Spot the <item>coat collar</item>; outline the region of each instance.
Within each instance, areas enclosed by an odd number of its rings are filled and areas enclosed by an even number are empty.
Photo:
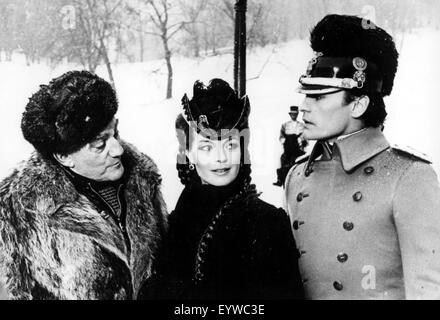
[[[49,212],[54,211],[61,206],[71,203],[78,203],[80,195],[62,168],[51,161],[42,159],[38,153],[33,153],[29,160],[23,161],[16,172],[6,179],[11,185],[10,189],[18,198],[24,207],[31,208],[36,207],[36,198],[46,199],[50,199],[51,207],[43,210]],[[150,197],[149,190],[144,190],[143,184],[146,183],[154,189],[154,185],[160,185],[161,179],[156,166],[152,160],[147,156],[141,153],[132,145],[122,140],[122,145],[124,149],[123,160],[125,171],[126,193],[136,195],[140,197]]]
[[[390,146],[380,128],[375,128],[369,127],[358,132],[340,139],[336,140],[333,146],[332,154],[335,155],[335,151],[340,156],[341,162],[344,170],[347,172],[351,171],[358,166],[381,152],[389,148]],[[324,141],[318,141],[314,147],[307,167],[320,155],[324,155],[324,159],[328,153],[328,143]]]

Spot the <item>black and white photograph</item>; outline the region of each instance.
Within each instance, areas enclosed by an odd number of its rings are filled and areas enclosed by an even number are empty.
[[[258,317],[268,313],[270,300],[293,306],[303,300],[440,300],[440,75],[440,1],[427,0],[0,0],[0,300],[140,300],[159,303],[173,300],[165,312],[168,318],[248,315]]]

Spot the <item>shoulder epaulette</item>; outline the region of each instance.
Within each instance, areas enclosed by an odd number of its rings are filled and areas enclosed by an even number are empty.
[[[300,164],[307,161],[309,159],[310,155],[311,154],[305,154],[301,156],[297,158],[296,157],[295,164]]]
[[[402,146],[394,144],[393,146],[392,144],[392,149],[396,150],[397,152],[405,154],[407,156],[409,156],[415,158],[419,160],[427,163],[431,165],[432,161],[429,157],[429,156],[408,146]]]

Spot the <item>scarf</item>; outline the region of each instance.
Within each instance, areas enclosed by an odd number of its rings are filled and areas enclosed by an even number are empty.
[[[93,180],[78,174],[74,172],[69,168],[60,165],[63,170],[74,185],[78,192],[85,196],[99,209],[102,216],[106,219],[111,215],[124,232],[125,228],[126,204],[123,194],[125,185],[124,177],[116,181],[106,181],[102,182]]]

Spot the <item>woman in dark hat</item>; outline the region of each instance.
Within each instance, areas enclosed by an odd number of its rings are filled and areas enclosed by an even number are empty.
[[[156,283],[161,289],[149,292],[154,298],[213,299],[238,299],[242,298],[273,299],[300,298],[301,286],[298,273],[295,245],[288,218],[285,212],[259,199],[259,195],[251,181],[251,168],[247,148],[249,140],[248,119],[250,107],[247,97],[240,99],[228,83],[220,79],[212,79],[207,87],[197,80],[194,85],[193,99],[189,100],[186,95],[182,99],[184,114],[177,117],[176,129],[180,147],[177,162],[179,177],[185,187],[169,220],[169,236],[162,260],[162,277],[168,280],[168,285]]]

